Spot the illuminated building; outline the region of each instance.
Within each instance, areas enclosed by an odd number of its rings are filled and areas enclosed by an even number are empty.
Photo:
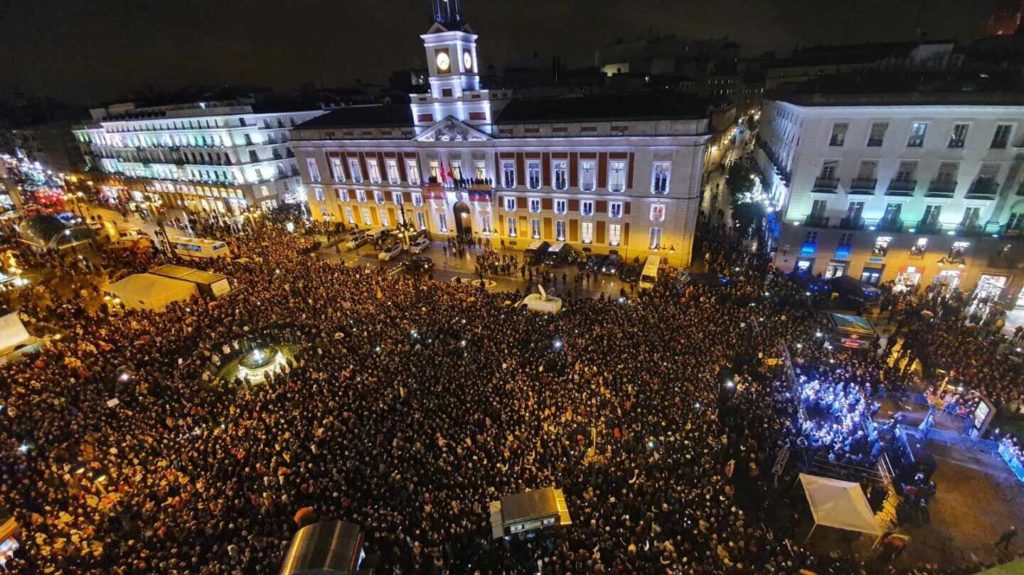
[[[129,200],[140,206],[153,205],[236,215],[249,207],[270,208],[298,193],[299,177],[294,156],[289,146],[290,132],[295,125],[323,114],[320,110],[258,113],[251,104],[240,101],[221,101],[159,106],[137,107],[134,103],[120,104],[91,110],[92,122],[73,130],[88,164],[111,177],[108,185],[128,192]]]
[[[433,26],[421,36],[429,69],[429,93],[411,95],[409,106],[355,106],[331,112],[298,127],[292,135],[313,218],[367,227],[396,227],[403,223],[432,232],[435,238],[459,234],[522,250],[535,241],[564,242],[602,254],[615,249],[628,260],[660,252],[674,265],[688,265],[697,212],[708,128],[706,109],[651,94],[562,97],[538,99],[516,98],[507,90],[488,90],[480,85],[477,35],[463,22],[459,1],[436,2]]]
[[[850,275],[872,284],[890,281],[910,287],[939,284],[1015,301],[1024,283],[1020,236],[1024,228],[1024,194],[1022,166],[1024,102],[1020,97],[996,92],[817,94],[793,94],[766,100],[762,114],[757,159],[767,193],[780,200],[782,226],[774,263],[783,271],[804,271],[825,276]]]

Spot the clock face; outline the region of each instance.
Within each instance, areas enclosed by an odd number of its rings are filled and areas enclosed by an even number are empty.
[[[450,60],[449,55],[445,52],[439,52],[436,56],[436,65],[439,71],[448,71],[450,67]]]
[[[473,67],[473,62],[472,55],[469,51],[465,51],[463,55],[463,62],[465,70],[472,71]]]

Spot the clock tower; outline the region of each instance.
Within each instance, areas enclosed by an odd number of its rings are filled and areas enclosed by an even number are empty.
[[[481,90],[476,47],[477,36],[463,20],[461,0],[432,0],[433,22],[428,31],[422,35],[429,74],[430,95],[415,94],[411,96],[413,116],[418,133],[449,116],[490,133],[492,114],[490,96],[487,90]]]

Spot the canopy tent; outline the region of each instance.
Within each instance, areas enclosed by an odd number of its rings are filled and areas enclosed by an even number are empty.
[[[172,303],[189,299],[197,293],[197,286],[190,282],[165,277],[147,273],[131,275],[105,287],[105,291],[121,299],[126,308],[157,311],[163,311]]]
[[[189,282],[194,284],[207,295],[215,297],[228,293],[231,289],[228,277],[215,273],[177,265],[168,264],[152,269],[149,273],[160,276]]]
[[[815,523],[815,529],[818,525],[871,534],[877,538],[884,532],[878,523],[860,484],[800,473],[799,479],[804,489]]]
[[[0,356],[6,355],[20,346],[31,342],[35,339],[27,332],[16,311],[0,317]]]

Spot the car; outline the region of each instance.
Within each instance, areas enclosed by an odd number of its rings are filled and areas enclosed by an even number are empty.
[[[345,244],[348,249],[353,250],[358,248],[369,243],[369,238],[362,234],[360,235],[354,235],[348,239],[348,240]]]
[[[829,289],[843,299],[859,303],[871,303],[879,299],[881,295],[881,291],[877,288],[869,284],[867,284],[851,276],[838,276],[830,279],[828,282]]]
[[[621,256],[617,253],[611,253],[604,261],[600,269],[601,273],[607,275],[614,275],[618,274],[622,265],[622,261]]]
[[[415,275],[428,273],[433,270],[435,264],[433,260],[426,256],[415,256],[403,263],[405,271],[410,274]]]
[[[827,281],[817,276],[804,272],[794,272],[789,276],[792,282],[808,295],[815,295],[829,292],[829,286]]]
[[[379,253],[377,258],[381,261],[388,261],[401,254],[402,250],[401,244],[397,242],[386,245]]]
[[[627,265],[621,267],[618,272],[619,279],[624,282],[629,283],[638,280],[640,273],[640,267],[637,265]]]
[[[419,254],[429,248],[431,243],[428,239],[424,237],[420,237],[411,243],[409,251],[414,254]]]
[[[697,285],[712,288],[716,288],[728,285],[730,278],[711,272],[703,273],[689,273],[684,276],[683,281],[684,285]]]
[[[595,272],[600,270],[608,257],[603,255],[593,254],[588,257],[585,263],[584,269],[589,272]]]

